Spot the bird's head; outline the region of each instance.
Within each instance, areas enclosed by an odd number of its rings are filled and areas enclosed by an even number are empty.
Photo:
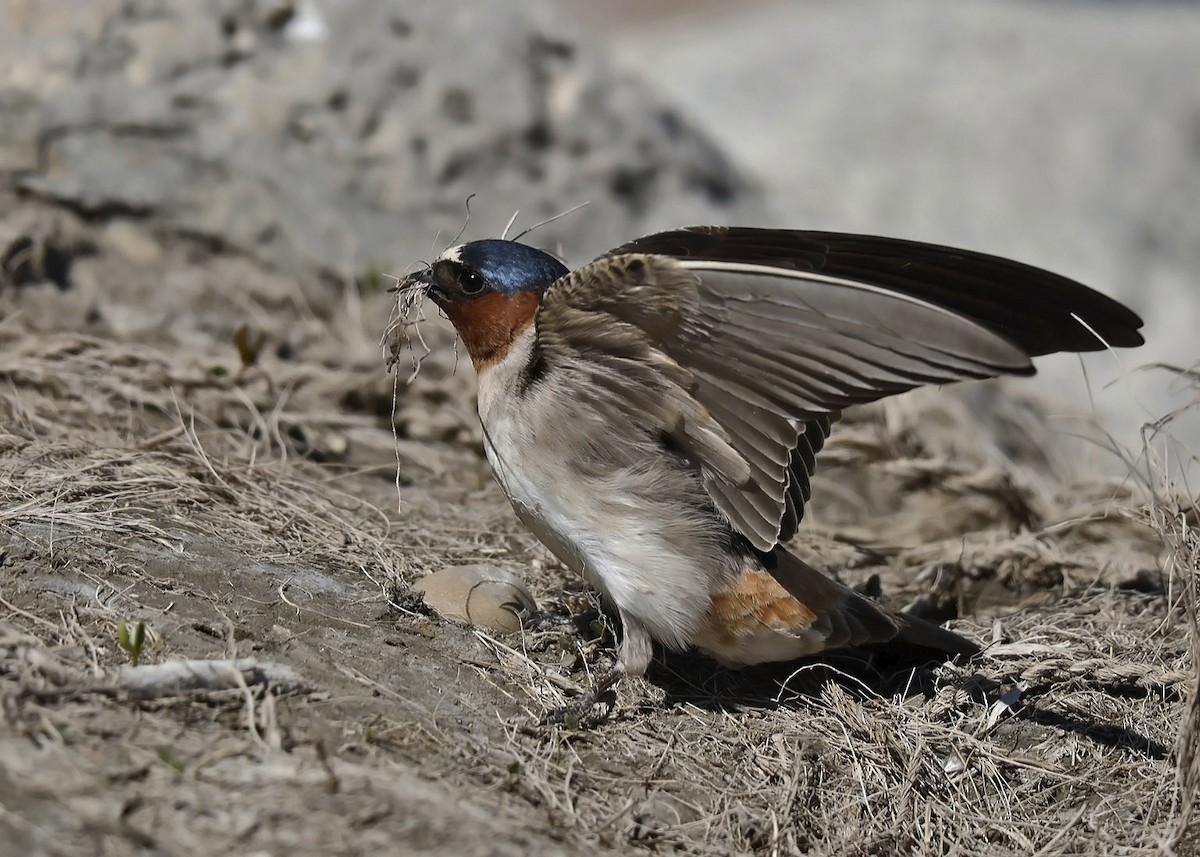
[[[426,269],[409,277],[409,286],[423,289],[454,325],[478,371],[504,358],[510,344],[533,322],[543,293],[553,282],[569,273],[563,264],[547,253],[509,240],[490,239],[471,242],[449,248]]]

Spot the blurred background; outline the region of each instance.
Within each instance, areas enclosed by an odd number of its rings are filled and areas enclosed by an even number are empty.
[[[1187,2],[1007,2],[767,0],[741,4],[559,0],[609,44],[621,69],[640,76],[689,116],[762,188],[771,222],[794,227],[883,234],[971,248],[1042,266],[1089,284],[1133,306],[1146,320],[1147,346],[1135,352],[1046,358],[1039,362],[1039,389],[1099,418],[1126,445],[1139,450],[1142,426],[1195,399],[1196,384],[1138,366],[1158,362],[1196,370],[1200,321],[1200,4]],[[1186,457],[1200,448],[1200,421],[1194,411],[1175,420],[1170,429],[1183,443],[1172,452]]]
[[[1071,276],[1127,302],[1145,317],[1148,346],[1136,352],[1044,359],[1039,389],[1062,401],[1062,431],[1075,431],[1068,413],[1094,414],[1122,445],[1140,453],[1142,426],[1194,401],[1196,384],[1145,364],[1196,367],[1200,290],[1200,4],[1177,2],[958,2],[954,0],[756,0],[744,3],[577,0],[451,4],[430,1],[280,0],[124,3],[116,0],[0,0],[0,175],[7,204],[0,214],[0,266],[26,318],[110,335],[163,337],[178,343],[227,342],[249,306],[272,342],[281,316],[279,286],[245,278],[236,290],[179,285],[182,268],[233,256],[298,286],[307,310],[329,316],[347,283],[373,284],[381,273],[402,274],[433,254],[464,226],[466,197],[475,194],[464,240],[497,235],[516,209],[518,229],[585,201],[588,207],[542,228],[526,239],[579,264],[626,240],[656,230],[697,223],[737,223],[887,234],[1005,255]],[[30,215],[29,205],[54,206],[98,231],[83,241]],[[1200,448],[1200,419],[1192,412],[1169,426],[1182,442],[1172,457]],[[95,274],[108,253],[133,266],[121,277]],[[199,241],[210,255],[170,256],[178,241]],[[127,294],[113,281],[130,281],[141,270],[147,283]],[[72,302],[36,297],[46,281]],[[55,264],[27,265],[30,245]],[[303,344],[288,340],[279,353],[298,354]]]

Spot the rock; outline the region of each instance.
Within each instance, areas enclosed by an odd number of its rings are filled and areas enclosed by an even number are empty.
[[[471,236],[495,236],[516,207],[525,211],[516,229],[588,200],[592,205],[541,230],[539,245],[592,255],[651,229],[698,221],[741,219],[757,208],[757,196],[708,142],[681,117],[611,70],[599,49],[546,5],[515,0],[454,7],[428,0],[397,5],[357,0],[235,4],[206,0],[189,3],[94,3],[84,0],[18,5],[0,39],[0,56],[10,72],[0,89],[0,164],[21,168],[20,187],[94,215],[139,217],[253,256],[285,272],[354,279],[369,269],[400,270],[460,230],[473,193]]]
[[[0,215],[0,287],[22,288],[33,285],[50,285],[62,293],[74,288],[72,269],[75,259],[94,252],[96,248],[78,219],[65,212],[39,208],[13,208]]]
[[[106,242],[130,261],[137,263],[150,263],[159,261],[162,256],[162,248],[147,230],[143,229],[135,222],[128,219],[118,219],[110,222],[104,230]]]
[[[536,603],[523,580],[509,571],[489,565],[466,565],[443,568],[425,577],[414,585],[414,589],[423,593],[426,603],[447,619],[476,625],[504,633],[513,633],[521,628],[517,610],[536,610]]]

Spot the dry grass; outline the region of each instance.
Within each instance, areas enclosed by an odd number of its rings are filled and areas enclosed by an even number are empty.
[[[648,680],[623,684],[614,718],[594,732],[525,734],[520,719],[562,702],[611,656],[611,631],[543,631],[503,639],[441,623],[405,592],[404,584],[447,562],[517,563],[545,607],[579,611],[589,603],[517,526],[478,455],[478,435],[443,331],[432,325],[420,378],[396,388],[397,436],[386,418],[394,396],[365,317],[386,318],[384,297],[363,307],[348,299],[325,333],[287,360],[265,352],[247,364],[231,343],[168,348],[63,330],[34,332],[16,315],[0,323],[0,692],[0,822],[17,848],[54,854],[117,853],[284,850],[299,855],[405,848],[431,853],[934,854],[1195,854],[1200,780],[1199,626],[1200,552],[1196,509],[1162,484],[1087,479],[1073,482],[1036,454],[999,452],[1005,427],[1028,437],[1033,404],[995,413],[991,430],[950,399],[911,400],[849,417],[823,455],[819,505],[798,550],[849,580],[936,616],[959,616],[955,627],[990,646],[971,663],[909,664],[888,653],[839,655],[819,662],[731,673],[688,655],[659,660]],[[252,656],[290,666],[318,692],[280,695],[257,687],[175,694],[147,701],[87,688],[115,677],[126,658],[113,632],[120,618],[149,623],[148,661]]]

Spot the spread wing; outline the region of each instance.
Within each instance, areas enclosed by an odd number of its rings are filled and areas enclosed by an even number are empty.
[[[650,236],[628,244],[559,280],[546,291],[537,318],[539,344],[547,360],[570,359],[587,368],[594,388],[605,391],[605,401],[695,462],[713,502],[758,550],[767,550],[793,535],[808,498],[815,457],[841,409],[923,385],[1009,374],[1032,374],[1031,354],[1100,348],[1096,335],[1115,345],[1140,344],[1139,319],[1118,303],[1063,277],[999,258],[911,242],[827,233],[704,227]]]

